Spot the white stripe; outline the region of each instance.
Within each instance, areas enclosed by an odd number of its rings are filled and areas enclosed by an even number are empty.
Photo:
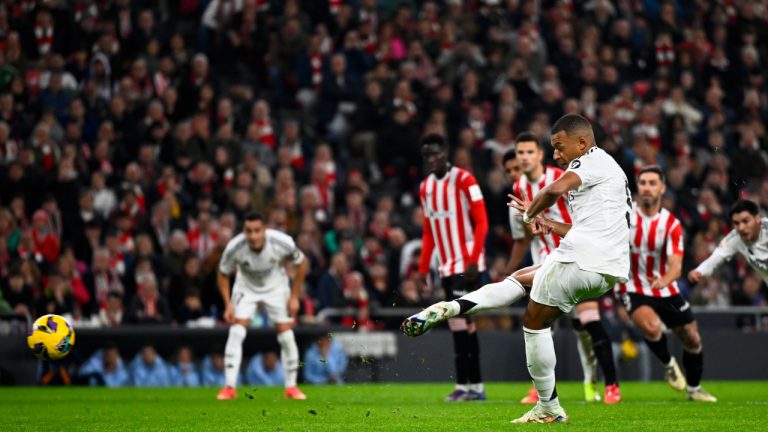
[[[451,237],[449,238],[452,249],[452,253],[454,257],[455,266],[454,273],[459,274],[464,272],[465,266],[460,241],[458,218],[459,204],[456,200],[456,192],[455,190],[458,186],[458,170],[452,169],[448,180],[449,184],[447,205],[450,213],[453,217],[448,218],[449,229]]]
[[[425,191],[425,196],[424,200],[426,204],[425,208],[427,212],[427,216],[432,232],[433,241],[435,245],[435,250],[437,253],[441,266],[438,270],[442,271],[442,262],[443,258],[440,253],[440,245],[437,240],[437,234],[439,233],[435,218],[429,216],[429,213],[437,210],[431,207],[431,200],[427,197],[429,197],[430,188],[434,186],[435,181],[432,175],[427,180]]]
[[[441,243],[446,255],[445,260],[441,266],[441,274],[445,276],[449,276],[450,265],[453,260],[453,256],[449,241],[447,225],[440,218],[436,218],[436,222],[439,230]],[[445,211],[447,206],[443,199],[443,189],[446,179],[435,180],[433,194],[436,194],[436,202],[437,206],[436,211],[443,213]]]

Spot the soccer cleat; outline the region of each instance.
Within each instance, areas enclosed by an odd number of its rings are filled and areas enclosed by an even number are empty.
[[[511,421],[511,423],[568,423],[568,416],[562,407],[558,406],[554,408],[547,409],[538,404],[521,417]]]
[[[670,365],[665,366],[665,378],[668,383],[674,390],[679,391],[684,391],[687,386],[686,379],[674,357],[671,360]]]
[[[537,391],[535,387],[531,387],[528,392],[528,393],[525,397],[521,399],[520,403],[523,404],[536,404],[539,400]]]
[[[479,392],[478,392],[474,390],[469,390],[464,400],[467,401],[486,401],[487,399],[485,391]]]
[[[692,401],[701,402],[717,402],[717,398],[712,395],[701,387],[698,387],[694,389],[687,389],[687,399]]]
[[[621,393],[618,384],[613,384],[605,387],[604,404],[616,404],[621,402]]]
[[[298,389],[298,387],[293,386],[295,387],[289,387],[285,389],[284,396],[286,399],[301,400],[305,400],[307,399],[306,395]]]
[[[221,389],[217,395],[217,400],[229,400],[236,399],[237,395],[235,388],[228,386],[226,386]]]
[[[449,309],[446,302],[439,302],[430,306],[418,313],[409,317],[403,321],[400,328],[403,334],[413,337],[423,335],[438,324],[450,318],[447,316]]]
[[[455,389],[452,393],[445,398],[445,402],[461,402],[467,400],[468,392],[464,390],[459,389]]]
[[[601,397],[595,388],[595,384],[590,382],[584,384],[584,393],[586,402],[597,402],[601,401]]]

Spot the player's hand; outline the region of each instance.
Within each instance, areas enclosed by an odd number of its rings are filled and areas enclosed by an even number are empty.
[[[299,310],[299,301],[298,297],[292,295],[289,300],[288,305],[288,311],[289,315],[291,318],[295,318]]]
[[[519,211],[519,213],[515,216],[522,216],[527,211],[530,206],[531,202],[529,198],[525,192],[521,191],[522,198],[519,198],[512,194],[507,194],[510,199],[507,205]]]
[[[697,283],[702,279],[702,275],[701,272],[695,270],[691,270],[688,275],[688,279],[692,282]]]
[[[475,262],[467,265],[465,272],[463,274],[464,280],[470,283],[474,284],[478,280],[479,276],[478,266]]]
[[[653,280],[651,284],[651,289],[655,289],[657,290],[662,288],[666,285],[662,285],[661,280],[661,278],[657,278]]]
[[[531,232],[531,234],[536,235],[548,235],[553,231],[554,227],[550,224],[548,220],[542,217],[538,217],[529,225]]]
[[[226,306],[224,314],[223,313],[223,318],[226,323],[230,323],[230,324],[234,322],[234,307],[231,303]]]

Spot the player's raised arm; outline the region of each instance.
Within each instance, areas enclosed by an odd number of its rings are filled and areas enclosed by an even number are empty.
[[[730,260],[737,252],[737,250],[732,243],[738,240],[738,235],[734,229],[729,235],[724,238],[710,256],[706,260],[699,264],[696,268],[689,272],[688,277],[692,282],[696,283],[700,281],[702,277],[708,277],[712,275],[717,268],[725,262]]]
[[[554,182],[547,186],[534,196],[531,203],[526,212],[527,217],[532,219],[556,203],[561,196],[569,191],[577,189],[581,184],[581,178],[572,172],[566,172]],[[524,216],[524,221],[528,220]]]

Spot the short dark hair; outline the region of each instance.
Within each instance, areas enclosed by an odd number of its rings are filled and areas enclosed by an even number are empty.
[[[538,148],[542,148],[541,140],[533,132],[526,131],[519,134],[515,140],[517,144],[524,142],[534,142]]]
[[[753,216],[759,215],[759,210],[758,206],[754,202],[747,200],[739,200],[731,206],[728,214],[730,219],[736,214],[746,211]]]
[[[641,176],[646,173],[654,173],[658,175],[662,183],[666,183],[666,178],[664,173],[662,169],[659,165],[649,165],[641,168],[637,175],[638,181]]]
[[[251,222],[256,221],[260,221],[264,222],[265,221],[265,217],[264,216],[261,212],[255,211],[250,211],[244,215],[244,221],[248,221]]]
[[[446,148],[446,141],[443,136],[439,134],[432,133],[428,134],[421,139],[421,146],[432,145],[436,145],[442,148]]]
[[[592,125],[588,120],[580,115],[576,114],[567,114],[556,121],[551,130],[551,135],[555,135],[559,132],[563,131],[570,135],[573,132],[580,129],[585,129],[592,130]]]
[[[502,159],[502,164],[506,164],[506,162],[510,160],[514,160],[516,157],[516,151],[513,149],[505,152]]]

